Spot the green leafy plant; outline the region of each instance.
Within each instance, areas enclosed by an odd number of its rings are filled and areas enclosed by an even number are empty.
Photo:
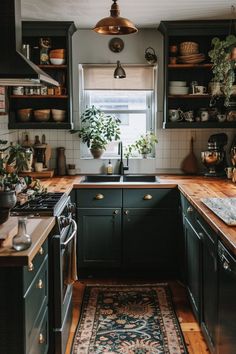
[[[158,141],[156,136],[155,134],[151,132],[147,132],[145,135],[141,135],[133,144],[127,146],[125,150],[125,157],[128,157],[132,155],[134,151],[137,151],[145,157],[152,152],[155,145]]]
[[[86,109],[81,117],[81,129],[77,130],[71,130],[71,133],[76,133],[77,131],[79,136],[82,140],[82,142],[87,144],[90,149],[101,149],[105,150],[108,143],[114,140],[120,140],[120,120],[116,117],[112,115],[107,115],[99,109],[94,106]]]
[[[212,81],[216,83],[216,82],[220,83],[222,91],[225,97],[225,103],[224,101],[225,106],[228,106],[230,98],[232,91],[232,86],[235,80],[235,75],[234,71],[235,67],[235,59],[232,58],[231,53],[232,49],[236,44],[236,36],[232,35],[228,35],[225,39],[221,40],[216,37],[212,39],[212,43],[213,49],[208,52],[209,56],[213,64],[212,71],[214,75]]]
[[[26,149],[20,145],[18,144],[14,144],[16,145],[10,145],[8,149],[9,150],[8,155],[6,161],[8,165],[13,165],[16,172],[19,172],[23,170],[23,169],[27,169],[28,165],[27,164],[28,157],[28,153]]]

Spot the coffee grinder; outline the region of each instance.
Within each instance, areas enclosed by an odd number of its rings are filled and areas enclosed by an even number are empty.
[[[215,134],[210,136],[208,140],[208,150],[201,152],[201,160],[208,170],[205,174],[205,176],[216,177],[221,177],[225,176],[225,172],[224,170],[227,165],[226,158],[226,153],[224,150],[224,146],[227,145],[228,139],[227,135],[224,133],[218,133],[220,134]]]

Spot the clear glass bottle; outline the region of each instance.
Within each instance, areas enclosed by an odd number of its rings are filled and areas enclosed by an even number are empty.
[[[20,251],[26,249],[30,247],[32,243],[31,236],[26,233],[26,226],[27,218],[19,218],[18,221],[18,232],[16,236],[15,235],[13,239],[13,243],[12,247],[17,251]]]

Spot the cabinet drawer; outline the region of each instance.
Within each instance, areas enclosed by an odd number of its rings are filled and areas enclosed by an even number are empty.
[[[30,344],[29,348],[30,348],[29,354],[44,354],[48,353],[49,339],[49,326],[48,311],[48,307],[44,308],[42,314],[38,319],[32,333],[32,340],[30,340]]]
[[[37,273],[43,262],[47,256],[48,252],[48,241],[46,240],[43,244],[30,265],[31,266],[25,266],[23,269],[23,290],[24,294],[25,294],[32,281]]]
[[[173,189],[124,189],[123,192],[123,204],[125,208],[163,208],[171,208],[176,209],[178,206],[178,195],[177,190]]]
[[[25,308],[25,329],[26,337],[29,337],[31,335],[31,331],[35,325],[35,322],[43,306],[48,303],[48,261],[47,257],[46,257],[34,280],[27,291],[26,296],[24,300]]]
[[[105,207],[109,208],[110,207],[121,207],[122,203],[122,190],[120,189],[112,189],[108,188],[110,189],[88,189],[78,190],[77,193],[77,207],[80,208],[85,207],[83,208]]]

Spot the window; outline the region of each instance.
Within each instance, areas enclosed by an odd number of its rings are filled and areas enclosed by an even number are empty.
[[[127,79],[113,79],[114,67],[101,67],[87,66],[82,72],[84,73],[83,78],[84,85],[81,103],[81,114],[86,107],[94,105],[106,113],[116,115],[120,120],[121,137],[124,147],[133,143],[142,134],[155,129],[154,122],[155,111],[154,86],[155,67],[142,66],[125,68]],[[102,158],[114,157],[118,157],[118,142],[110,142]],[[82,143],[81,150],[81,157],[86,158],[91,156],[86,146]]]

